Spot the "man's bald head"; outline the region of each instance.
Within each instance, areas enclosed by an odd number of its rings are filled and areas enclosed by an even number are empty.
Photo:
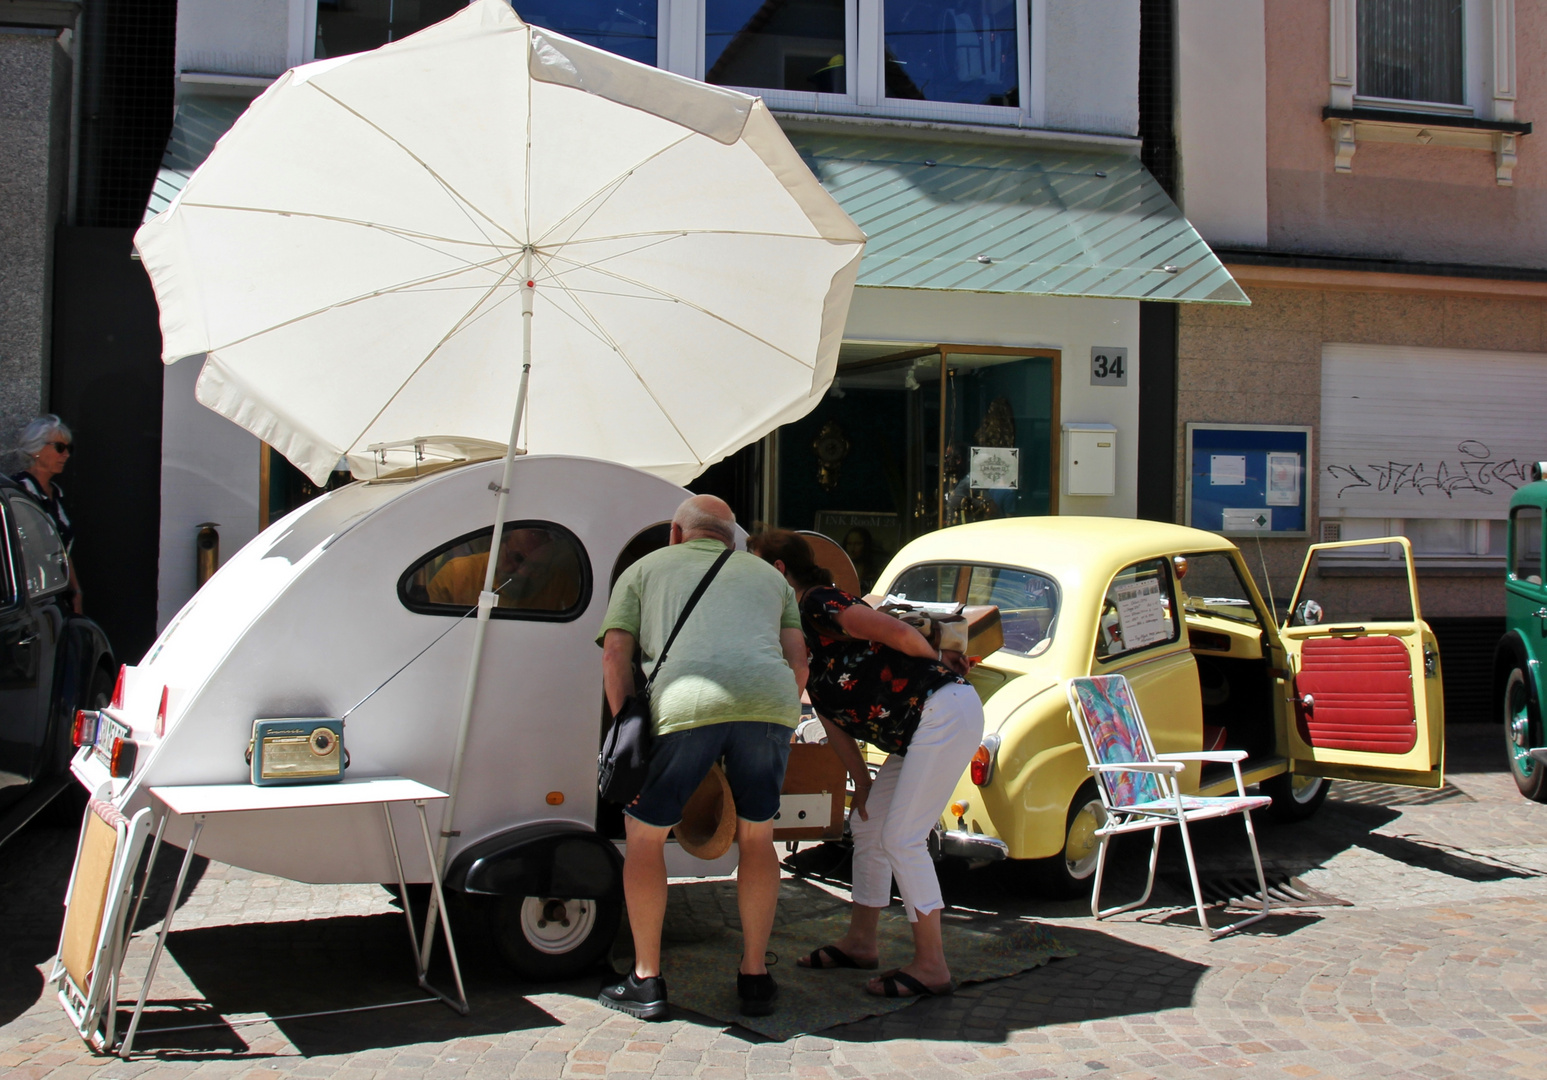
[[[674,542],[684,542],[696,539],[715,539],[729,546],[735,545],[735,516],[728,504],[713,495],[695,495],[684,501],[675,512],[672,523],[674,532],[680,535],[674,538]]]

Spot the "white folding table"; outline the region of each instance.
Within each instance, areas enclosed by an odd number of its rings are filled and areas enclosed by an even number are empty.
[[[403,777],[356,778],[328,784],[265,786],[239,784],[152,787],[149,794],[163,809],[149,860],[152,868],[171,816],[192,817],[192,832],[120,1052],[125,1059],[129,1057],[159,961],[172,928],[177,904],[206,819],[211,815],[276,810],[378,804],[381,808],[396,867],[400,895],[416,965],[418,987],[435,996],[364,1008],[383,1008],[441,1000],[465,1016],[470,1012],[438,874],[430,876],[434,899],[424,927],[425,942],[428,946],[437,912],[446,940],[457,996],[452,998],[428,983],[428,948],[422,952],[410,905],[398,842],[389,807],[393,803],[412,802],[417,810],[428,864],[435,866],[434,849],[425,811],[426,802],[448,798],[447,793]],[[130,933],[150,880],[149,868],[129,922]],[[354,1008],[305,1014],[324,1015],[361,1010]],[[168,1027],[156,1031],[184,1030]]]

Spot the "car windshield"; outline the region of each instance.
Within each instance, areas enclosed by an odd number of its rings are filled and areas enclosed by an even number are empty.
[[[1250,598],[1250,592],[1242,581],[1235,562],[1223,551],[1187,555],[1176,562],[1184,611],[1189,614],[1204,615],[1260,626],[1260,618]]]
[[[1032,571],[990,565],[958,564],[922,564],[905,570],[893,584],[887,595],[915,602],[998,606],[1005,649],[1036,656],[1046,649],[1053,636],[1058,604],[1058,590],[1052,578]]]

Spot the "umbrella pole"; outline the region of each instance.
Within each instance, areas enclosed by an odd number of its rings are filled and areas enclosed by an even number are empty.
[[[501,479],[495,488],[497,497],[491,542],[482,591],[479,597],[469,668],[462,703],[447,800],[445,804],[431,872],[439,877],[443,872],[449,839],[459,834],[454,828],[454,818],[486,630],[491,612],[499,599],[493,588],[522,419],[525,410],[531,364],[531,337],[535,284],[531,277],[532,257],[529,250],[525,256],[524,281],[521,290],[523,327],[522,342],[522,368],[511,431]],[[421,948],[421,964],[428,965],[436,922],[436,895],[432,890]]]

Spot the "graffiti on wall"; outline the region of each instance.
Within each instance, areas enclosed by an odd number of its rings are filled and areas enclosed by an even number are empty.
[[[1530,481],[1531,462],[1514,458],[1500,459],[1494,456],[1487,444],[1478,440],[1468,439],[1457,443],[1457,459],[1433,463],[1388,461],[1383,464],[1328,464],[1324,466],[1329,486],[1335,489],[1335,497],[1341,499],[1346,493],[1358,491],[1365,494],[1412,495],[1453,498],[1458,494],[1492,495],[1511,492]]]

